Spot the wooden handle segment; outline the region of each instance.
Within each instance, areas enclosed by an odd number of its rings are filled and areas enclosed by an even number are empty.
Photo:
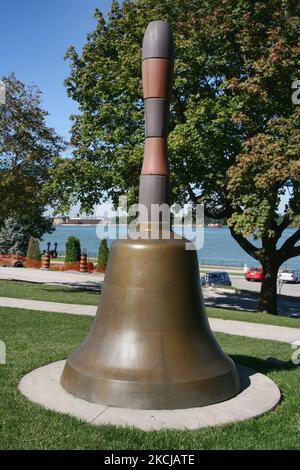
[[[145,103],[145,146],[143,163],[140,182],[140,196],[139,201],[150,209],[152,204],[160,204],[169,202],[167,150],[168,121],[170,93],[173,67],[173,43],[172,34],[169,24],[163,21],[155,21],[148,24],[144,37],[143,44],[142,65],[143,91]]]

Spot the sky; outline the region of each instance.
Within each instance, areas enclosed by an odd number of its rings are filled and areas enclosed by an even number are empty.
[[[58,134],[68,140],[71,123],[69,116],[77,111],[77,105],[67,95],[64,80],[69,74],[69,64],[64,59],[64,55],[68,47],[73,45],[79,53],[86,40],[86,34],[94,30],[96,25],[93,15],[95,8],[99,8],[105,16],[109,11],[111,0],[0,0],[0,77],[14,72],[17,78],[27,85],[36,84],[42,92],[42,104],[44,109],[48,111],[47,124],[55,129]],[[106,211],[111,215],[110,207],[103,204],[103,209],[98,207],[96,211],[99,216]],[[74,207],[71,212],[72,216],[76,215],[79,207]],[[281,210],[289,196],[285,196],[281,205]]]
[[[69,62],[63,59],[66,51],[71,44],[79,53],[86,40],[86,34],[94,30],[96,25],[93,13],[98,7],[106,17],[110,8],[111,0],[0,0],[0,78],[14,71],[17,78],[27,85],[36,84],[42,92],[42,107],[50,113],[46,120],[47,124],[55,129],[57,133],[69,141],[71,124],[70,115],[77,112],[77,104],[67,96],[64,80],[69,76]],[[95,208],[98,215],[107,212],[111,215],[110,204]],[[70,216],[76,216],[79,210],[79,206],[74,206],[70,212]],[[48,215],[53,212],[49,210]]]
[[[77,108],[76,103],[67,97],[64,81],[69,73],[68,61],[64,61],[64,55],[68,47],[73,45],[78,52],[86,41],[86,34],[94,30],[96,25],[93,13],[97,7],[106,15],[110,7],[111,0],[0,0],[0,76],[15,72],[17,78],[27,85],[35,83],[42,92],[43,108],[50,113],[46,123],[55,128],[58,134],[68,139],[71,124],[69,118],[72,113],[76,113]]]

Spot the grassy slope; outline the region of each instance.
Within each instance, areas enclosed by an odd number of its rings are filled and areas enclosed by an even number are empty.
[[[176,431],[144,432],[133,429],[118,428],[111,426],[94,427],[69,416],[52,412],[30,402],[18,392],[17,386],[22,376],[34,368],[66,357],[82,341],[89,329],[93,320],[88,317],[0,308],[0,337],[7,345],[7,365],[0,365],[0,449],[170,449],[291,449],[300,449],[300,409],[299,394],[300,380],[299,367],[281,369],[271,368],[266,361],[267,357],[271,356],[286,360],[291,357],[291,347],[281,343],[236,337],[220,334],[216,335],[223,349],[237,361],[269,375],[279,386],[283,394],[283,401],[271,412],[262,417],[244,422],[194,431]]]
[[[6,297],[30,299],[76,304],[97,305],[99,300],[99,292],[82,289],[66,287],[55,285],[37,284],[25,282],[0,280],[0,297]],[[287,318],[283,317],[276,317],[265,314],[250,312],[237,311],[211,307],[207,307],[207,312],[210,317],[252,322],[282,326],[286,326],[300,328],[300,319]]]

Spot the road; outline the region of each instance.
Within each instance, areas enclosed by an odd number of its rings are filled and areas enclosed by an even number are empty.
[[[261,287],[261,283],[259,282],[251,282],[247,281],[242,277],[231,276],[232,285],[233,287],[238,289],[245,290],[253,292],[258,292],[259,294]],[[280,294],[283,295],[287,296],[298,297],[300,302],[300,284],[290,284],[284,283],[282,286]]]

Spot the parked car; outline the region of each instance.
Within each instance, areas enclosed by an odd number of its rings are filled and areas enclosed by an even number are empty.
[[[205,274],[201,276],[201,284],[206,286],[217,285],[222,285],[231,286],[231,281],[229,276],[227,272],[223,271],[213,271],[211,272],[205,273]]]
[[[0,254],[0,266],[5,267],[15,267],[19,268],[20,267],[24,267],[25,258],[26,257],[13,254]]]
[[[245,279],[248,281],[261,281],[264,279],[264,275],[263,268],[261,267],[253,266],[249,266],[245,274]]]
[[[282,270],[278,275],[278,279],[283,282],[290,283],[296,283],[300,282],[300,271],[293,270],[289,270],[285,269],[287,270]]]

